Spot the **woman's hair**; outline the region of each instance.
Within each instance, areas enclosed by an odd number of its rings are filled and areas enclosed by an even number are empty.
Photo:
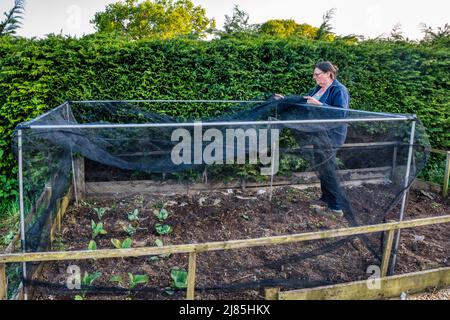
[[[330,72],[331,77],[333,80],[336,79],[337,74],[339,69],[338,68],[337,66],[328,61],[320,61],[322,62],[318,62],[315,66],[315,68],[317,68],[324,72]]]

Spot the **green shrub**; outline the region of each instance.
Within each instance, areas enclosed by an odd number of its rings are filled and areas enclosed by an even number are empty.
[[[0,201],[5,201],[16,196],[16,162],[12,154],[11,145],[13,130],[18,123],[35,117],[67,100],[112,99],[252,99],[276,92],[287,94],[302,94],[314,86],[311,76],[314,63],[326,59],[334,62],[342,69],[339,78],[349,88],[351,95],[351,108],[374,111],[416,113],[427,128],[433,148],[450,148],[450,101],[449,97],[450,69],[449,49],[444,47],[430,47],[425,45],[382,41],[369,41],[352,44],[303,40],[280,40],[262,39],[198,41],[183,39],[166,41],[158,40],[127,41],[123,39],[94,36],[87,36],[80,39],[51,36],[44,39],[29,40],[20,38],[0,37],[0,178],[1,184]],[[168,105],[160,112],[180,116],[204,116],[217,114],[217,108],[211,105],[202,108]]]

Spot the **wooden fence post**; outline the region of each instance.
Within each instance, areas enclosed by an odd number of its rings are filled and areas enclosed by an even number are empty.
[[[6,268],[6,264],[0,264],[0,300],[7,300],[7,287],[8,287],[7,283]]]
[[[79,156],[75,156],[77,157],[74,157],[74,185],[75,199],[80,200],[84,199],[86,193],[85,174],[85,168],[84,157]]]
[[[383,277],[387,276],[390,258],[393,242],[395,231],[394,229],[385,232],[385,236],[383,252],[381,264],[381,275],[379,276]]]
[[[443,196],[444,198],[448,196],[449,181],[450,175],[450,151],[447,151],[446,162],[444,177],[443,186]]]
[[[188,277],[187,282],[187,294],[186,299],[189,300],[194,300],[195,298],[195,286],[196,266],[196,253],[194,252],[190,252],[189,255]]]

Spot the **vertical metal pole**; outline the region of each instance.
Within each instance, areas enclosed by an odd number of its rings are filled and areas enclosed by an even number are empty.
[[[270,193],[269,198],[270,202],[272,200],[273,192],[273,186],[274,174],[274,170],[275,152],[275,142],[274,142],[271,147],[272,158],[271,163],[271,171],[270,188]]]
[[[450,151],[447,151],[446,162],[444,177],[442,193],[444,198],[448,196],[449,181],[450,175]]]
[[[412,160],[413,152],[414,138],[415,132],[416,120],[413,120],[411,126],[411,127],[408,156],[405,176],[403,196],[402,201],[399,221],[403,220],[406,204],[407,195],[409,191],[408,186],[409,179]],[[392,262],[390,269],[390,275],[394,274],[399,244],[400,240],[401,228],[397,232],[393,255]]]
[[[274,171],[275,153],[277,149],[276,146],[277,141],[274,140],[271,146],[271,171],[270,188],[269,199],[271,202],[273,194],[273,189]],[[270,132],[270,138],[272,141],[272,133],[270,127],[271,129],[271,123],[269,123],[269,128],[268,132]],[[269,121],[273,120],[271,119],[273,118],[269,117]]]
[[[22,138],[22,131],[20,128],[17,135],[18,137],[18,154],[19,176],[19,204],[20,220],[21,240],[21,244],[22,252],[24,253],[26,252],[25,231],[25,224],[24,203],[24,199],[23,176],[23,161]],[[27,277],[26,263],[22,262],[23,280],[24,300],[28,300],[27,289],[26,281]]]

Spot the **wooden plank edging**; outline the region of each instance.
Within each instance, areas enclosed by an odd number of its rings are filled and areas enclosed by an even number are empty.
[[[152,193],[175,194],[216,190],[237,189],[243,187],[242,182],[234,181],[227,183],[220,182],[210,183],[199,183],[183,184],[172,181],[159,182],[150,180],[133,180],[129,181],[90,182],[85,183],[86,197],[95,197],[120,194]],[[361,183],[382,183],[389,179],[391,171],[391,167],[377,167],[375,168],[354,169],[346,170],[337,170],[338,176],[343,177],[342,185],[351,184],[353,181]],[[319,179],[315,172],[294,172],[290,178],[286,177],[279,177],[273,183],[274,186],[299,186],[314,187],[319,186]],[[265,182],[247,182],[244,187],[248,189],[257,188],[265,188],[269,187],[269,181]]]
[[[403,291],[411,294],[425,291],[428,288],[444,288],[450,286],[450,267],[429,270],[392,276],[333,285],[304,289],[288,291],[277,291],[277,297],[281,300],[369,300],[399,297]],[[273,299],[273,295],[267,297]]]

